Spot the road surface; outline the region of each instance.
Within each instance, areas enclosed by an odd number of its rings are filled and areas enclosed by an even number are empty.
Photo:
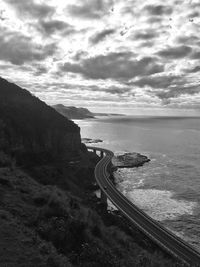
[[[89,147],[87,148],[93,150],[103,152],[104,156],[97,164],[95,168],[95,177],[98,184],[100,188],[106,195],[110,200],[129,220],[134,226],[136,226],[145,234],[162,248],[169,253],[191,265],[200,266],[200,254],[193,248],[188,244],[165,228],[156,221],[150,217],[131,202],[120,192],[118,191],[109,178],[110,176],[107,170],[113,156],[113,152],[106,149],[95,147]]]

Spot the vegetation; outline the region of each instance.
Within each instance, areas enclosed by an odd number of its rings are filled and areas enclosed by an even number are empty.
[[[138,233],[133,231],[128,234],[119,227],[121,222],[116,225],[107,217],[107,222],[104,222],[98,213],[93,209],[84,204],[84,201],[52,185],[42,185],[17,168],[11,169],[9,167],[0,168],[0,190],[1,194],[0,209],[0,219],[1,225],[0,234],[1,238],[0,245],[0,262],[6,266],[58,266],[62,267],[69,266],[122,266],[126,267],[131,266],[182,266],[184,265],[173,263],[172,259],[166,257],[158,250],[148,251],[148,246],[144,249],[138,242]],[[14,254],[13,239],[18,252]],[[8,249],[4,251],[5,246]],[[9,240],[6,236],[10,236]]]
[[[88,153],[84,145],[80,143],[79,128],[73,123],[62,116],[26,91],[0,78],[0,221],[0,260],[1,266],[18,267],[69,267],[73,266],[92,267],[125,267],[134,266],[140,267],[185,266],[164,253],[137,229],[131,228],[125,218],[117,213],[109,213],[94,195],[95,183],[93,175],[94,167],[98,159],[93,153]]]
[[[79,127],[59,114],[52,108],[48,106],[37,98],[33,96],[27,91],[0,78],[0,149],[16,157],[16,159],[22,163],[30,159],[30,162],[34,160],[39,161],[43,160],[70,158],[72,157],[72,152],[77,152],[80,147],[80,131]]]
[[[78,108],[71,106],[65,106],[61,104],[57,104],[52,106],[55,110],[64,116],[69,119],[79,119],[94,118],[94,114],[87,109],[85,108]]]

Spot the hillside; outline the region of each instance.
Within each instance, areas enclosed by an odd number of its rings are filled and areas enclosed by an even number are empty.
[[[94,117],[93,113],[88,110],[89,109],[83,108],[79,108],[71,106],[65,106],[61,104],[59,104],[51,106],[58,112],[69,119],[79,119],[94,118]]]
[[[128,267],[152,267],[157,266],[162,267],[181,267],[185,266],[167,255],[155,245],[136,228],[131,228],[127,220],[118,212],[108,212],[105,206],[99,200],[94,193],[97,188],[94,177],[94,168],[99,158],[93,153],[89,153],[80,140],[80,130],[78,126],[61,115],[25,90],[0,78],[0,225],[0,266],[5,267]]]
[[[27,159],[27,157],[31,156],[31,158],[42,158],[44,154],[50,158],[70,158],[72,154],[75,154],[79,151],[81,143],[80,138],[80,130],[78,126],[71,121],[58,114],[54,109],[50,107],[27,91],[14,84],[8,82],[0,77],[0,148],[13,155],[19,160]]]
[[[94,113],[89,110],[86,108],[79,108],[71,106],[65,106],[62,104],[59,104],[51,106],[58,112],[62,115],[69,119],[78,119],[80,120],[85,119],[89,119],[97,117],[121,116],[125,116],[124,114],[108,113]]]

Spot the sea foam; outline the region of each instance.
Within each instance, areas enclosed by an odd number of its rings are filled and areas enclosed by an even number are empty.
[[[144,211],[150,216],[154,219],[158,221],[162,221],[168,219],[173,219],[184,214],[191,215],[193,214],[193,211],[196,206],[196,202],[187,201],[183,200],[179,200],[173,199],[173,193],[169,191],[166,191],[154,189],[134,189],[133,191],[129,192],[126,193],[126,197],[127,197],[136,205]]]

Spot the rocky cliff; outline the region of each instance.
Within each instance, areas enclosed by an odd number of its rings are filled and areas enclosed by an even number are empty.
[[[118,212],[108,213],[105,208],[95,196],[93,190],[95,190],[94,167],[99,159],[92,153],[87,151],[85,146],[81,146],[79,129],[75,124],[64,117],[25,90],[0,78],[0,225],[0,266],[21,267],[90,267],[106,266],[111,267],[127,267],[131,266],[150,267],[156,266],[163,267],[169,266],[174,267],[183,266],[165,255],[135,227],[131,229],[128,222]],[[28,165],[23,163],[32,162],[37,159],[36,164]],[[23,162],[20,166],[15,164],[15,160]],[[67,156],[71,161],[62,161]],[[51,156],[55,160],[48,162]],[[74,159],[78,153],[78,159]]]
[[[94,114],[87,109],[85,108],[79,108],[71,106],[65,106],[61,104],[59,104],[51,106],[58,112],[69,119],[79,119],[94,118]]]
[[[78,126],[58,113],[52,108],[34,96],[29,92],[12,83],[0,78],[0,149],[14,156],[18,159],[26,159],[30,155],[40,160],[44,157],[41,156],[45,154],[45,158],[52,158],[56,159],[65,158],[70,158],[78,153],[81,145],[80,130]]]

